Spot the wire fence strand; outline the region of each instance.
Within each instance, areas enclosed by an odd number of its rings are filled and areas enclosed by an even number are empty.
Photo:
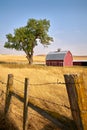
[[[38,83],[31,83],[28,85],[33,86],[39,86],[52,85],[63,85],[67,84],[64,82],[60,82],[57,78],[57,81],[56,82],[52,82],[40,83],[36,84]],[[29,98],[33,98],[34,99],[43,101],[51,104],[59,106],[64,107],[68,109],[70,109],[70,107],[64,104],[61,104],[57,103],[44,99],[37,97],[35,97],[31,95],[29,95]],[[13,89],[15,93],[19,94],[20,96],[20,94],[23,95],[24,91],[18,90],[14,87]],[[15,78],[14,79],[14,80],[22,84],[24,84],[24,82]],[[2,90],[0,94],[1,97],[3,94],[7,94]],[[0,80],[0,83],[6,85],[8,84]],[[72,84],[72,83],[71,82],[71,84]]]
[[[22,84],[24,84],[24,82],[15,78],[14,79],[14,80]]]
[[[52,102],[48,100],[37,97],[32,96],[28,96],[34,99],[40,100],[51,104],[54,105],[55,105],[67,108],[68,109],[70,109],[70,107],[64,104],[60,104],[58,103]]]
[[[5,85],[8,84],[4,82],[0,80],[0,83]]]
[[[30,94],[29,98],[31,98],[43,101],[54,105],[58,105],[64,107],[68,109],[70,109],[70,107],[69,107],[64,104],[60,104],[53,102],[52,102],[48,100],[37,97],[31,96]],[[33,86],[39,86],[52,85],[56,85],[61,84],[65,85],[65,83],[63,82],[59,82],[57,78],[57,82],[50,82],[46,83],[32,84],[32,83],[28,85]],[[20,94],[23,95],[24,91],[18,90],[14,87],[13,89],[15,93],[19,94],[20,96]],[[24,82],[15,78],[14,79],[14,80],[22,84],[24,84]],[[2,89],[0,96],[3,96],[1,95],[6,94]],[[0,80],[0,83],[5,85],[8,84],[4,82]]]

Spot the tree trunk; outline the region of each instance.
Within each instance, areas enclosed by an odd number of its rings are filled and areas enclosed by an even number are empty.
[[[33,55],[30,55],[30,54],[26,56],[30,65],[33,64]]]

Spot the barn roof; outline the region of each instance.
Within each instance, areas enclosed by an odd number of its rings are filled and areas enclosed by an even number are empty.
[[[47,54],[46,59],[47,60],[64,60],[64,58],[68,51],[59,51],[61,52],[56,51],[55,52],[51,52]]]

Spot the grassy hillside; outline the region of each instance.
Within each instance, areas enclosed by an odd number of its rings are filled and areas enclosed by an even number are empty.
[[[7,62],[8,63],[10,62],[13,63],[11,62],[16,63],[28,63],[28,61],[25,55],[24,56],[16,55],[0,55],[0,62],[2,63],[6,63]],[[39,56],[34,56],[33,58],[34,62],[45,62],[45,57],[47,56],[43,55],[37,55]]]
[[[87,85],[86,78],[87,80],[87,67],[53,67],[42,65],[36,64],[38,65],[33,65],[29,66],[28,64],[0,64],[0,68],[1,72],[0,77],[0,81],[2,81],[5,83],[7,82],[7,75],[9,74],[13,74],[14,76],[14,90],[16,90],[19,94],[20,95],[22,94],[23,96],[24,86],[24,81],[25,77],[29,78],[29,84],[30,82],[29,91],[29,101],[35,105],[38,106],[44,110],[49,113],[56,118],[63,120],[64,123],[69,124],[72,118],[70,109],[69,108],[69,103],[65,85],[63,84],[57,84],[58,82],[65,83],[63,74],[80,74],[78,73],[84,74],[84,75],[85,84]],[[29,130],[61,130],[49,121],[30,108],[29,109]],[[5,122],[6,123],[8,124],[14,122],[15,124],[16,129],[18,128],[21,130],[22,128],[22,121],[23,105],[21,102],[14,98],[13,97],[11,102],[10,109],[10,113],[9,117],[11,121]],[[27,63],[26,57],[24,56],[11,56],[1,55],[0,57],[0,61],[8,62],[19,62],[23,63],[25,62]],[[35,56],[34,58],[34,62],[44,62],[45,60],[45,56]],[[0,99],[1,102],[0,109],[3,109],[4,105],[4,101],[5,95],[3,95],[3,99],[1,96]],[[3,84],[0,82],[0,86],[4,91],[5,93],[6,86],[7,85]],[[11,130],[14,129],[11,124]],[[0,124],[1,124],[3,120],[2,119]]]

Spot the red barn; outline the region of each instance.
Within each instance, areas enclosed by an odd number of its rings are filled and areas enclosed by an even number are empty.
[[[87,66],[87,60],[74,60],[73,63],[74,66]]]
[[[70,51],[54,51],[56,52],[51,52],[47,54],[46,59],[46,65],[49,66],[73,66],[73,57]]]

